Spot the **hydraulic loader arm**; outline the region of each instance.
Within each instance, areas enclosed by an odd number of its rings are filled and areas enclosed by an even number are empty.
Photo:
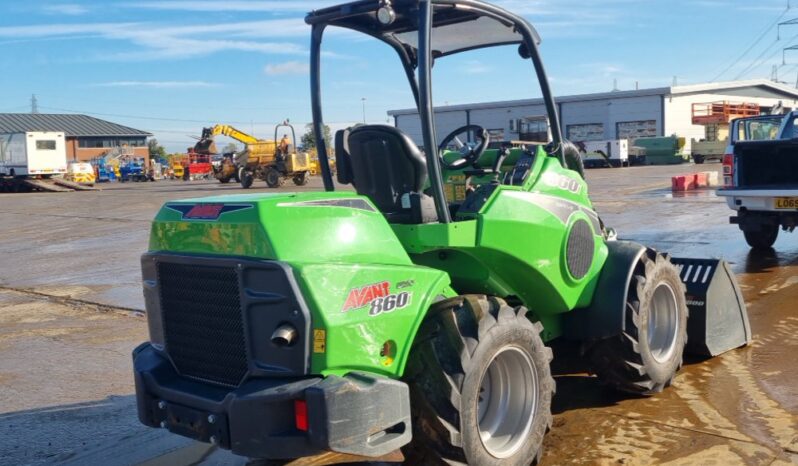
[[[222,125],[220,124],[213,127],[211,132],[213,136],[222,135],[230,137],[247,145],[256,144],[264,141],[262,141],[253,136],[243,132],[229,125]]]

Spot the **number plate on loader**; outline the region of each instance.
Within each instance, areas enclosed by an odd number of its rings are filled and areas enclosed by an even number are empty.
[[[776,209],[798,209],[798,198],[794,197],[779,197],[775,199],[775,205],[774,203]]]

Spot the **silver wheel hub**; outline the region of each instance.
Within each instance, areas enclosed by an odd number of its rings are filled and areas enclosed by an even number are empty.
[[[678,305],[675,293],[668,283],[660,283],[653,293],[648,313],[647,340],[650,351],[654,359],[659,363],[663,363],[670,359],[675,351],[679,325],[679,316]]]
[[[482,377],[478,402],[478,425],[482,444],[491,455],[497,458],[507,458],[516,453],[528,439],[538,406],[539,382],[537,372],[529,354],[518,347],[510,346],[498,352],[491,361]]]

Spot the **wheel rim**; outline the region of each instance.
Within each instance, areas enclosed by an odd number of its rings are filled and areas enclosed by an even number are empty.
[[[675,350],[679,324],[678,307],[676,296],[672,288],[666,283],[662,283],[657,286],[652,296],[648,319],[648,332],[647,339],[650,351],[653,357],[657,362],[662,363],[668,360]]]
[[[537,411],[539,386],[537,373],[531,357],[520,348],[511,346],[503,349],[494,356],[482,377],[478,402],[478,425],[482,444],[491,455],[498,458],[507,458],[517,452],[528,439],[534,417]]]

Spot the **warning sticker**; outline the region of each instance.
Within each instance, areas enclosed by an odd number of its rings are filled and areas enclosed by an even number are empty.
[[[314,353],[326,353],[326,330],[322,329],[314,329],[313,333],[314,335],[314,343],[313,345],[314,349]]]

